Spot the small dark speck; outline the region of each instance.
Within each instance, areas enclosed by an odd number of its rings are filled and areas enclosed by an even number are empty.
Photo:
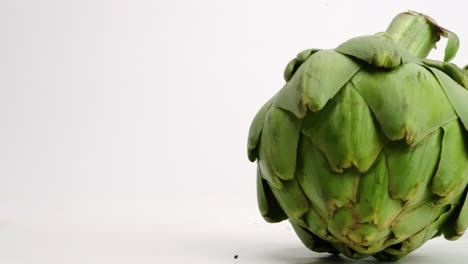
[[[234,255],[234,259],[237,259],[238,257],[238,255]]]

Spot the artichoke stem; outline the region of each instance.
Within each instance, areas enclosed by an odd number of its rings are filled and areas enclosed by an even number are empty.
[[[392,38],[398,44],[409,51],[418,58],[423,59],[427,57],[429,53],[440,39],[442,31],[434,20],[429,17],[419,13],[411,11],[401,13],[395,17],[389,26],[386,31]]]

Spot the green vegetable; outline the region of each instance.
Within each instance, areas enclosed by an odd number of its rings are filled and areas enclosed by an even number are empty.
[[[415,12],[405,12],[395,17],[386,32],[351,39],[331,50],[308,49],[300,53],[287,66],[284,73],[286,85],[259,110],[252,123],[248,141],[248,158],[258,162],[257,179],[258,203],[261,214],[267,222],[278,222],[288,219],[299,237],[308,248],[316,252],[342,253],[351,258],[375,257],[382,260],[396,260],[408,254],[430,239],[442,235],[451,240],[459,238],[468,226],[468,132],[468,67],[463,69],[449,62],[456,54],[460,42],[455,34],[437,25],[431,18]],[[440,37],[448,37],[444,62],[425,59]]]

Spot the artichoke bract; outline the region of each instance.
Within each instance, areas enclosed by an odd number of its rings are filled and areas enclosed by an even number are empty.
[[[396,16],[385,32],[353,38],[331,50],[308,49],[300,53],[287,65],[284,73],[285,85],[257,113],[250,128],[248,142],[248,156],[251,162],[257,161],[257,187],[259,211],[267,222],[278,222],[288,219],[302,242],[310,249],[317,252],[341,253],[351,258],[364,258],[370,256],[383,260],[396,260],[412,252],[428,240],[441,235],[450,240],[459,239],[468,225],[467,185],[468,181],[468,70],[448,62],[455,57],[460,42],[454,33],[437,25],[430,17],[409,10]],[[444,61],[431,60],[426,58],[441,37],[447,38]]]

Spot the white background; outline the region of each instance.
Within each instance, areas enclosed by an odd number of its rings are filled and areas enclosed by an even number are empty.
[[[271,225],[263,221],[257,211],[255,187],[255,164],[248,162],[246,155],[246,139],[251,120],[260,106],[283,85],[282,75],[285,64],[300,51],[309,48],[333,48],[351,37],[384,31],[391,20],[397,13],[411,9],[430,15],[443,26],[457,33],[461,41],[461,48],[454,62],[460,65],[468,64],[467,5],[460,1],[222,1],[211,0],[191,1],[108,0],[51,1],[16,0],[0,2],[0,263],[318,263],[345,263],[345,258],[335,259],[311,252],[304,248],[287,223]],[[467,239],[451,242],[436,238],[401,263],[460,263],[468,258]],[[444,42],[432,57],[441,60]]]

